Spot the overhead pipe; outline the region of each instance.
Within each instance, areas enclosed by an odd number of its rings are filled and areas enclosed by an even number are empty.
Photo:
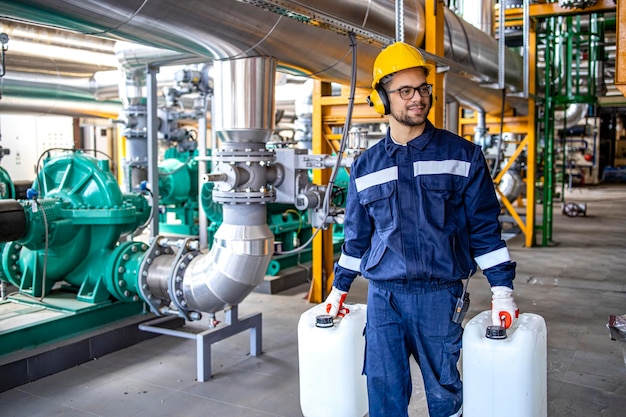
[[[7,34],[11,41],[10,51],[7,62],[9,69],[18,72],[27,72],[64,77],[74,77],[83,78],[92,76],[96,72],[117,69],[117,62],[113,54],[114,40],[83,36],[83,34],[14,22],[4,19],[0,19],[0,32]]]
[[[392,41],[396,22],[393,4],[385,0],[336,2],[332,0],[280,1],[236,1],[232,0],[188,1],[183,9],[176,0],[156,0],[143,2],[139,10],[124,0],[88,0],[81,2],[26,0],[19,3],[0,0],[2,12],[5,17],[78,31],[88,35],[139,42],[145,45],[210,59],[220,59],[259,55],[273,56],[278,58],[278,69],[300,75],[308,75],[322,80],[349,84],[350,65],[346,43],[337,40],[345,35],[341,28],[350,28],[361,34],[357,70],[357,86],[366,87],[371,84],[371,68],[375,57],[384,43]],[[465,106],[490,112],[500,112],[500,93],[490,88],[498,74],[496,40],[458,18],[446,7],[445,54],[454,76],[449,77],[447,93]],[[421,47],[424,37],[424,0],[404,4],[405,41]],[[507,48],[506,83],[513,90],[521,88],[521,58]],[[469,82],[465,74],[472,74],[474,83]],[[479,93],[480,102],[475,102],[475,93]],[[520,105],[519,111],[528,111]],[[31,10],[41,10],[37,15]]]

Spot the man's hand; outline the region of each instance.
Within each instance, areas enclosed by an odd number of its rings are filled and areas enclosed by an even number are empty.
[[[519,316],[519,310],[513,298],[513,291],[511,288],[503,286],[495,286],[491,288],[492,292],[492,321],[493,325],[503,326],[506,328],[510,328]]]
[[[343,304],[347,296],[347,292],[340,290],[333,286],[331,291],[324,303],[326,311],[329,315],[333,316],[333,318],[337,316],[339,312],[343,309]]]

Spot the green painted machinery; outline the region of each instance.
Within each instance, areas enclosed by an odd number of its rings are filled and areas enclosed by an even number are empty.
[[[147,201],[141,194],[123,194],[109,168],[109,161],[96,159],[80,152],[66,152],[55,156],[45,158],[26,200],[0,199],[0,235],[3,242],[0,279],[17,288],[0,301],[0,317],[2,324],[0,335],[0,355],[65,339],[134,315],[143,315],[145,309],[136,289],[128,299],[120,300],[119,294],[124,294],[130,284],[116,279],[119,266],[116,255],[120,250],[120,241],[148,221],[151,209]],[[149,245],[133,242],[134,252],[147,250]],[[131,283],[136,286],[136,274]]]
[[[21,206],[25,220],[25,227],[20,237],[5,245],[2,255],[2,268],[8,281],[19,288],[20,292],[35,297],[44,297],[60,281],[77,291],[76,300],[96,303],[108,300],[112,292],[111,283],[106,280],[108,259],[122,236],[135,230],[149,218],[150,208],[145,198],[136,194],[123,194],[109,169],[109,160],[97,160],[79,152],[70,152],[45,161],[33,185],[32,199],[14,203]]]

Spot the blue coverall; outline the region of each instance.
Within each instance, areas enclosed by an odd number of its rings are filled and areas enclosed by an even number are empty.
[[[424,132],[404,146],[394,143],[388,130],[386,137],[357,158],[351,168],[344,226],[345,239],[340,258],[335,267],[334,287],[347,292],[358,274],[369,280],[364,373],[367,377],[370,417],[406,417],[412,389],[409,362],[410,354],[418,361],[423,376],[430,417],[458,416],[462,403],[462,385],[457,367],[461,347],[462,327],[451,320],[456,302],[462,291],[462,280],[472,275],[479,266],[492,286],[513,286],[515,263],[511,262],[498,219],[500,207],[489,171],[480,147],[448,131],[437,129],[427,120]]]

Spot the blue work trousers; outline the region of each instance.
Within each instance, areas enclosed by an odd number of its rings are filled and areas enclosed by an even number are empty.
[[[366,335],[366,352],[364,368],[367,379],[369,407],[369,417],[408,417],[408,406],[412,391],[412,385],[409,360],[412,355],[421,369],[430,417],[448,417],[457,416],[462,404],[462,384],[457,367],[461,348],[462,326],[451,321],[457,298],[462,292],[462,282],[382,281],[370,281],[368,292]]]

